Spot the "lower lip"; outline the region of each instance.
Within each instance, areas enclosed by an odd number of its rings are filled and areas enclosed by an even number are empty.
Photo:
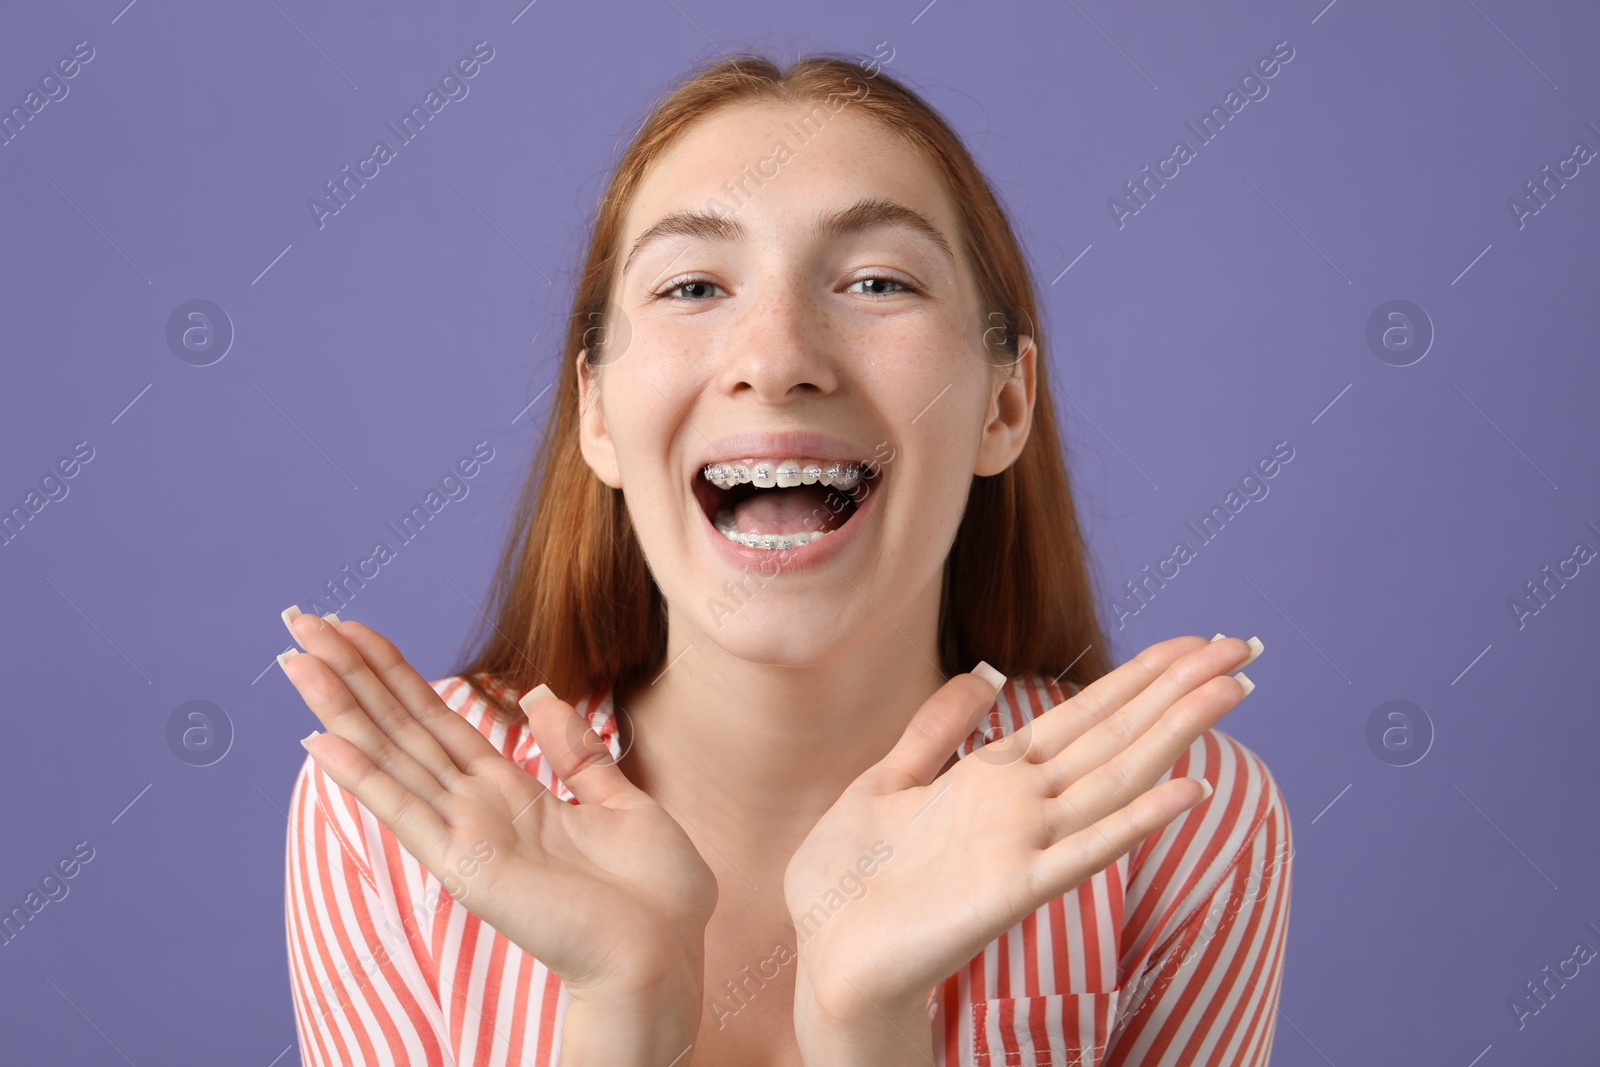
[[[695,500],[695,510],[702,516],[702,523],[716,550],[726,561],[742,570],[754,569],[767,576],[774,576],[773,568],[782,573],[803,573],[823,567],[844,552],[860,535],[866,517],[873,512],[881,476],[868,483],[868,490],[858,503],[849,520],[840,528],[798,548],[770,550],[746,546],[730,540],[717,530]]]

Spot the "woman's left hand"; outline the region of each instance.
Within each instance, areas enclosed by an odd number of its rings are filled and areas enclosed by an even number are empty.
[[[998,936],[1051,899],[1065,894],[1210,795],[1205,783],[1182,777],[1156,785],[1190,744],[1245,696],[1247,687],[1229,676],[1252,652],[1242,639],[1190,636],[1159,643],[1002,740],[983,747],[939,772],[995,700],[996,686],[976,672],[955,676],[923,705],[889,755],[854,781],[812,830],[788,864],[783,892],[799,940],[795,1024],[804,1044],[807,1029],[852,1025],[901,1031],[920,1018],[926,1041],[926,995]]]

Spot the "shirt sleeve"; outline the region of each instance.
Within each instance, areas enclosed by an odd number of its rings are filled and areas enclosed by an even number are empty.
[[[1200,737],[1171,770],[1170,776],[1202,777],[1211,782],[1215,793],[1134,852],[1124,913],[1123,982],[1104,1067],[1266,1067],[1274,1035],[1287,934],[1293,851],[1289,818],[1282,795],[1261,758],[1215,728]]]
[[[453,1064],[427,961],[425,907],[410,905],[397,843],[386,837],[376,820],[307,756],[292,790],[286,846],[286,927],[289,970],[301,1059],[309,1067],[392,1064],[429,1065]]]

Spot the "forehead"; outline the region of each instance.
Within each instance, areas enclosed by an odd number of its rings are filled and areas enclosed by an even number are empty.
[[[663,215],[687,209],[731,212],[751,230],[772,232],[810,225],[819,213],[878,196],[897,201],[923,214],[955,244],[957,224],[943,182],[930,161],[918,150],[840,96],[834,105],[824,102],[740,104],[722,108],[691,126],[649,167],[631,203],[624,225],[624,241],[628,243]]]

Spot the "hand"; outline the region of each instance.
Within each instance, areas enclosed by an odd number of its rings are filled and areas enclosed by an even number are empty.
[[[851,1020],[882,1029],[884,1020],[919,1018],[927,994],[997,937],[1045,903],[1070,891],[1210,795],[1209,785],[1182,776],[1152,788],[1193,742],[1245,696],[1250,686],[1226,675],[1251,659],[1252,647],[1236,637],[1208,642],[1192,635],[1156,644],[999,742],[985,746],[938,773],[994,701],[996,687],[973,672],[953,678],[921,707],[890,754],[852,783],[812,830],[788,864],[783,891],[799,940],[797,975],[797,1032]],[[860,898],[848,900],[832,914],[814,907],[862,857],[877,857]]]
[[[543,756],[580,802],[574,806],[551,796],[533,775],[503,756],[473,725],[454,712],[388,640],[361,623],[301,615],[288,622],[291,632],[310,655],[288,655],[282,669],[329,732],[310,737],[305,745],[318,765],[374,815],[466,908],[559,975],[575,998],[604,993],[605,999],[645,998],[658,982],[681,982],[693,988],[689,1003],[698,1004],[704,957],[703,935],[718,896],[715,877],[677,821],[627,779],[581,716],[542,685],[520,700]]]

